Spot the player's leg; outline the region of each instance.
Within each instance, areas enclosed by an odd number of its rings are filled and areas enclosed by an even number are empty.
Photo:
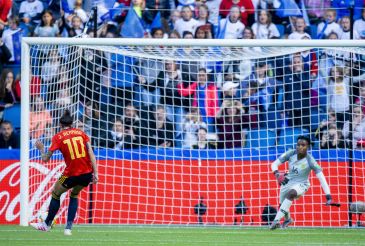
[[[284,228],[288,227],[289,224],[293,223],[293,220],[291,218],[290,213],[288,210],[287,212],[284,216],[284,221],[282,225],[282,228]],[[282,193],[281,191],[280,196],[280,207],[281,205],[284,201],[286,198],[286,196],[289,191],[285,192],[287,193]]]
[[[82,189],[88,186],[92,181],[93,177],[92,173],[87,173],[76,177],[72,177],[73,181],[74,181],[72,190],[71,191],[70,196],[70,200],[68,210],[67,223],[65,229],[64,234],[68,236],[72,235],[71,231],[78,207],[78,196]]]
[[[287,193],[286,191],[285,198],[281,203],[281,205],[272,224],[271,223],[270,229],[272,230],[276,229],[280,227],[280,220],[285,216],[290,216],[289,213],[290,206],[292,205],[293,200],[297,197],[297,193],[295,189],[290,189]],[[282,196],[281,199],[282,201]]]
[[[49,207],[48,214],[46,219],[45,222],[48,225],[46,226],[51,226],[52,223],[60,207],[60,198],[62,194],[68,190],[68,188],[67,188],[62,185],[66,178],[67,177],[61,176],[61,178],[55,183],[54,188],[52,192],[52,196],[51,201]]]
[[[69,205],[68,209],[67,222],[65,229],[65,234],[66,234],[66,230],[71,231],[72,227],[76,214],[78,207],[78,196],[81,190],[86,187],[80,185],[76,185],[78,186],[73,187],[72,192],[71,190]],[[69,232],[67,231],[67,232],[68,234]]]
[[[62,176],[61,176],[59,180],[55,183],[54,188],[52,192],[52,196],[51,201],[49,207],[48,214],[46,219],[44,222],[34,223],[29,224],[36,229],[42,231],[49,231],[51,228],[52,223],[59,209],[60,205],[60,198],[62,194],[68,190],[68,188],[67,188],[62,185],[63,183],[67,178],[68,177]]]

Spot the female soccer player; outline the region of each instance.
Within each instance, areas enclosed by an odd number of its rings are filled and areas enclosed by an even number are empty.
[[[64,158],[66,165],[62,175],[55,184],[52,193],[52,198],[49,207],[48,216],[44,222],[34,223],[29,224],[37,230],[46,231],[50,231],[52,222],[60,207],[60,198],[63,193],[71,189],[69,206],[68,209],[67,223],[64,232],[64,234],[68,236],[72,235],[71,231],[73,222],[78,208],[78,195],[82,189],[86,187],[92,182],[97,183],[98,179],[98,175],[95,156],[92,149],[88,136],[82,131],[72,127],[73,119],[69,110],[66,110],[59,121],[62,130],[52,138],[52,143],[47,153],[45,152],[43,143],[39,140],[35,143],[36,147],[41,153],[43,161],[48,162],[50,159],[54,151],[60,150]]]
[[[309,189],[310,185],[308,178],[311,170],[314,171],[321,184],[323,190],[326,195],[326,205],[330,205],[332,202],[332,197],[330,193],[330,189],[322,172],[321,168],[313,157],[307,151],[310,144],[310,139],[305,136],[298,136],[296,150],[290,150],[281,155],[276,161],[272,163],[271,168],[278,182],[281,186],[280,193],[280,201],[281,205],[279,210],[277,213],[275,218],[270,227],[271,231],[279,227],[280,227],[280,221],[285,215],[285,219],[281,228],[285,228],[294,221],[290,218],[289,210],[294,199],[297,199],[305,193]],[[286,162],[287,160],[289,164],[289,174],[285,174],[279,173],[278,166]]]

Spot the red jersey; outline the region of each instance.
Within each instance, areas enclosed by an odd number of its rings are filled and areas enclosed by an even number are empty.
[[[48,150],[53,152],[59,149],[63,155],[66,165],[63,175],[68,176],[77,176],[82,174],[89,173],[93,171],[92,164],[88,152],[87,148],[86,143],[89,142],[89,137],[82,131],[78,129],[74,128],[63,130],[57,134],[52,138],[52,142],[51,146]]]

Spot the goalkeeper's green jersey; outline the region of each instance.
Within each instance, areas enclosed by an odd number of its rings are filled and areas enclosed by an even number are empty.
[[[317,161],[313,158],[313,156],[308,153],[307,152],[307,156],[302,159],[298,160],[297,150],[289,150],[283,154],[278,158],[281,163],[281,164],[286,162],[287,161],[288,161],[289,167],[289,171],[288,175],[289,183],[304,183],[308,185],[309,185],[309,175],[311,170],[314,170],[316,174],[317,173],[321,172],[322,168],[318,165]]]

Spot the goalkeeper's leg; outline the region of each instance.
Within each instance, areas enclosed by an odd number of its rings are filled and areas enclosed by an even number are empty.
[[[281,197],[286,193],[285,198],[282,202],[278,212],[277,213],[275,218],[270,227],[271,231],[280,227],[280,220],[285,216],[289,218],[290,218],[289,210],[292,204],[293,200],[297,197],[297,193],[295,189],[290,189],[287,193],[283,191],[282,189],[281,193]]]

